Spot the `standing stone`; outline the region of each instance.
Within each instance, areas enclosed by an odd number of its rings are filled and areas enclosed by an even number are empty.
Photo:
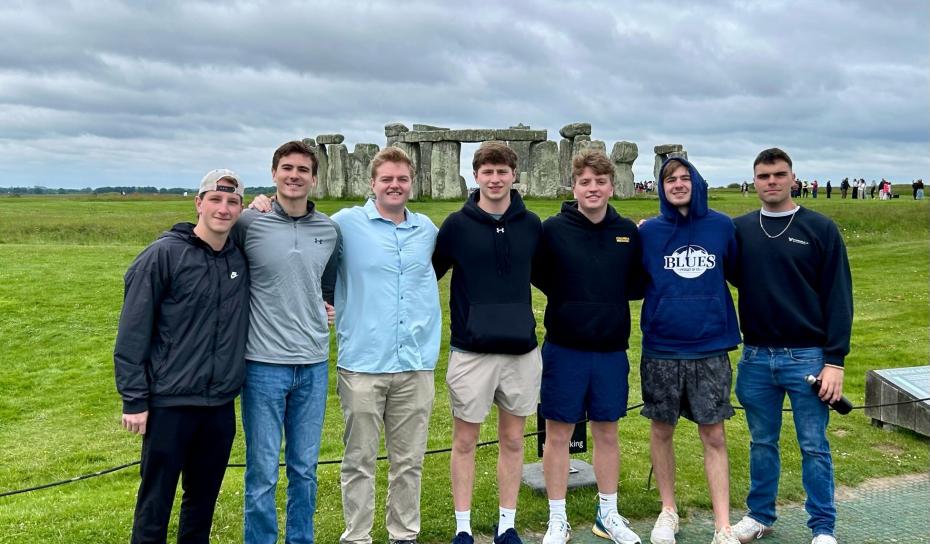
[[[564,138],[571,139],[575,138],[576,136],[585,135],[589,136],[591,133],[591,123],[572,123],[562,127],[559,132]]]
[[[302,139],[303,143],[311,148],[317,146],[316,141],[312,138],[306,138]]]
[[[456,141],[439,141],[433,143],[431,153],[431,195],[433,199],[454,199],[461,200],[466,196],[464,179],[459,175],[459,164],[461,148],[461,143]]]
[[[355,148],[349,158],[349,163],[347,183],[347,198],[364,198],[370,193],[370,163],[379,150],[379,146],[375,144],[356,144]]]
[[[419,146],[419,167],[417,170],[417,184],[419,187],[421,197],[428,198],[432,197],[431,174],[432,142],[422,142],[418,144]]]
[[[530,147],[530,168],[528,178],[528,194],[537,197],[554,198],[558,195],[558,191],[561,184],[560,153],[558,146],[554,141],[534,142]]]
[[[310,199],[323,199],[327,198],[329,193],[327,188],[329,175],[328,170],[329,166],[329,162],[327,154],[326,146],[322,145],[318,145],[310,149],[314,151],[317,162],[317,184],[315,188],[310,191]]]
[[[654,167],[654,179],[657,185],[660,177],[661,165],[669,158],[675,157],[687,159],[687,152],[681,144],[665,144],[663,145],[654,146],[654,152],[656,153]]]
[[[573,138],[572,153],[572,158],[591,145],[591,140],[590,136],[586,135],[580,135]],[[572,171],[569,169],[569,173]]]
[[[571,187],[572,167],[572,152],[573,144],[571,140],[563,138],[559,143],[559,156],[561,180],[561,185],[564,187]]]
[[[346,146],[340,143],[327,146],[327,153],[329,161],[328,167],[327,196],[333,199],[341,199],[345,198],[347,194],[348,154]]]
[[[526,172],[529,170],[530,156],[530,148],[533,142],[525,141],[509,141],[505,144],[514,151],[518,157],[516,172]]]
[[[638,148],[635,143],[626,141],[621,141],[614,144],[610,157],[615,167],[614,188],[614,196],[618,198],[628,198],[634,196],[634,177],[632,168],[633,164],[638,156]]]
[[[384,130],[387,141],[385,146],[389,146],[398,141],[399,137],[404,133],[409,132],[410,129],[401,123],[393,123],[385,125]]]
[[[411,190],[409,198],[412,200],[416,200],[423,194],[420,186],[417,182],[416,173],[420,168],[420,149],[418,144],[412,143],[397,142],[392,145],[402,150],[409,156],[413,166],[414,177],[411,181]]]
[[[340,134],[322,134],[317,136],[316,140],[317,144],[323,145],[324,144],[342,144],[344,141],[344,135]]]

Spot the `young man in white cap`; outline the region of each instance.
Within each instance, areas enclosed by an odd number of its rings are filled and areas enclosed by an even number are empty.
[[[116,384],[123,401],[122,426],[131,432],[143,435],[140,488],[138,492],[131,543],[165,542],[179,475],[184,477],[178,537],[178,543],[208,543],[216,500],[222,482],[235,433],[234,399],[239,393],[245,373],[244,353],[249,311],[249,271],[243,255],[227,237],[242,210],[243,185],[231,170],[213,170],[204,177],[194,202],[199,216],[197,224],[179,223],[140,253],[125,275],[125,295],[114,352]]]

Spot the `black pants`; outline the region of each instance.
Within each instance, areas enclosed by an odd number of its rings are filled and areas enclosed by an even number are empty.
[[[141,478],[134,518],[131,543],[166,543],[169,520],[179,477],[183,475],[182,483],[183,493],[181,503],[178,536],[178,544],[208,543],[216,501],[225,472],[236,430],[234,402],[215,407],[176,407],[150,408],[145,436],[142,443]]]

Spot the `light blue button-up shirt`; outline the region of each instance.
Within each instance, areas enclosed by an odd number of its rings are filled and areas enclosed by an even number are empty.
[[[427,216],[406,210],[406,220],[397,225],[381,216],[370,199],[363,207],[357,206],[341,210],[331,217],[342,230],[342,245],[335,290],[336,332],[338,343],[337,367],[347,370],[366,373],[390,373],[434,369],[438,360],[442,324],[437,282],[431,259],[438,230]]]

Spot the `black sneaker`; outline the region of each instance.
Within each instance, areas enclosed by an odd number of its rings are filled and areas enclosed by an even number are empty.
[[[464,531],[461,531],[452,539],[451,544],[474,544],[474,540],[472,535]]]
[[[493,539],[494,544],[524,544],[520,538],[514,528],[509,528],[502,534],[495,536],[494,541]],[[496,527],[495,529],[495,535],[497,532]]]

